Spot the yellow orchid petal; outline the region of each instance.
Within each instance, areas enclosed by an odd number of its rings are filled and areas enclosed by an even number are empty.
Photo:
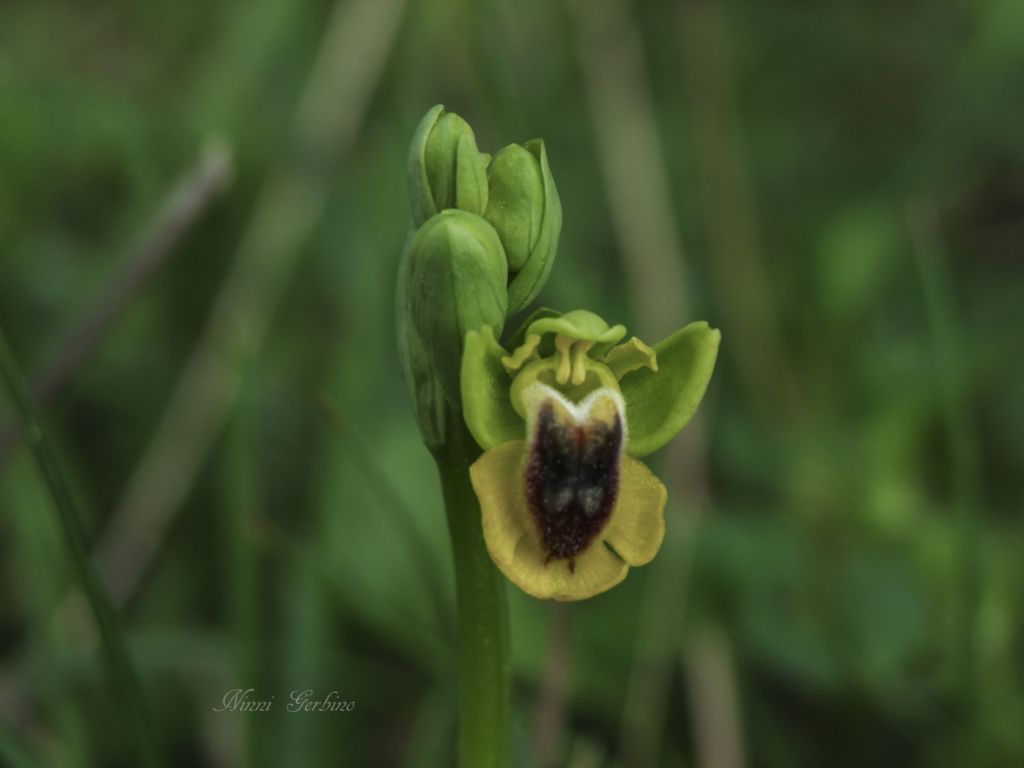
[[[527,443],[521,440],[508,442],[486,451],[470,468],[470,478],[481,507],[484,538],[492,558],[506,574],[513,563],[516,549],[521,539],[530,534],[536,535],[525,499],[522,477]]]
[[[664,510],[667,498],[667,490],[658,478],[641,462],[629,456],[624,456],[621,463],[618,500],[607,525],[601,536],[630,566],[644,565],[653,559],[661,546],[665,533]]]
[[[609,589],[625,579],[629,566],[597,538],[571,560],[552,559],[545,550],[525,500],[523,469],[527,448],[526,441],[512,441],[485,452],[470,468],[471,481],[481,506],[484,539],[491,557],[506,577],[524,591],[538,598],[566,601],[586,599]]]
[[[573,601],[587,599],[610,589],[618,584],[627,576],[629,565],[608,548],[600,539],[596,539],[570,561],[565,559],[548,559],[537,535],[522,537],[516,548],[514,561],[512,569],[501,568],[505,575],[521,589],[534,597],[562,601]]]

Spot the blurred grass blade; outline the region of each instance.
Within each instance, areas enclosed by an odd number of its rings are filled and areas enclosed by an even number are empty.
[[[0,722],[0,764],[13,768],[36,768],[43,763],[30,755],[19,739],[5,723]]]
[[[933,208],[923,202],[908,207],[907,218],[913,242],[913,254],[924,300],[929,333],[933,347],[936,386],[940,400],[946,442],[948,446],[951,483],[951,502],[959,530],[959,580],[954,604],[958,618],[953,624],[956,635],[952,640],[956,655],[956,667],[972,715],[978,699],[978,660],[977,655],[978,613],[985,576],[981,550],[981,529],[977,514],[981,507],[982,485],[979,463],[980,449],[973,425],[967,393],[968,356],[956,310],[952,277]]]
[[[340,578],[331,564],[317,549],[299,540],[284,530],[270,516],[262,515],[255,523],[251,533],[255,545],[280,559],[286,567],[316,577],[327,589],[334,602],[336,614],[345,616],[348,620],[362,622],[365,628],[382,638],[389,637],[390,628],[403,625],[409,632],[403,637],[391,637],[391,641],[400,644],[405,655],[421,669],[431,674],[448,673],[455,666],[454,649],[449,639],[438,635],[434,627],[420,621],[381,601],[370,605],[355,598],[356,594],[370,590],[368,583],[358,578]]]
[[[109,597],[89,556],[85,531],[72,495],[54,454],[37,420],[24,378],[4,332],[0,328],[0,372],[23,427],[25,441],[30,448],[53,499],[71,559],[83,591],[90,605],[110,665],[113,682],[116,687],[116,701],[137,742],[140,764],[147,766],[159,766],[156,738],[148,713],[139,679],[129,656],[122,632]]]
[[[203,149],[199,158],[172,188],[137,241],[131,248],[123,264],[60,343],[50,361],[32,381],[31,395],[41,412],[53,401],[111,331],[119,318],[212,204],[228,187],[232,173],[231,149],[212,139]],[[0,431],[0,467],[4,464],[17,443],[18,431],[15,425]]]
[[[397,534],[401,537],[425,584],[432,603],[439,632],[445,637],[454,621],[451,602],[440,584],[437,565],[432,558],[430,545],[425,539],[412,514],[388,474],[374,458],[371,450],[341,414],[338,409],[326,394],[320,393],[318,400],[321,409],[350,452],[350,457],[383,507],[390,510]]]
[[[591,112],[612,222],[623,256],[626,287],[639,334],[659,339],[690,317],[691,307],[685,256],[673,209],[666,161],[658,130],[655,104],[644,62],[643,41],[630,5],[623,0],[568,1],[577,30],[584,83]],[[681,611],[689,587],[693,537],[708,494],[705,441],[701,414],[665,449],[664,472],[671,501],[668,537],[647,575],[632,669],[622,709],[622,755],[628,765],[656,765],[661,747],[661,737],[669,709],[671,670],[674,666]]]
[[[670,185],[658,131],[654,102],[643,61],[643,43],[626,0],[600,0],[596,2],[568,1],[577,30],[583,78],[597,142],[597,151],[609,204],[612,225],[621,250],[630,307],[636,318],[637,333],[646,338],[660,339],[680,326],[681,320],[691,314],[687,292],[688,276],[670,195]]]
[[[400,764],[401,768],[419,768],[425,765],[453,765],[455,758],[452,745],[455,740],[456,728],[456,713],[453,704],[458,696],[454,686],[442,684],[424,694],[413,715],[408,738],[404,746],[404,756]]]
[[[691,633],[688,644],[682,651],[682,668],[694,718],[695,765],[705,768],[742,768],[745,764],[735,664],[727,636],[715,627],[707,626]]]
[[[231,637],[234,680],[232,687],[261,689],[266,683],[265,647],[260,632],[261,603],[258,595],[259,564],[251,537],[247,534],[255,517],[262,508],[262,498],[252,436],[253,409],[250,397],[244,396],[227,429],[224,461],[222,467],[224,525],[226,530],[228,577],[226,587]],[[250,718],[244,718],[239,724],[238,752],[233,762],[253,768],[269,765],[269,728]]]
[[[548,644],[538,700],[534,731],[534,754],[538,768],[555,768],[563,763],[563,743],[566,739],[568,696],[571,690],[571,679],[573,662],[571,628],[572,604],[551,601],[547,607]]]
[[[98,552],[98,560],[117,600],[132,595],[150,560],[213,447],[264,344],[277,307],[326,204],[338,164],[353,143],[386,62],[404,9],[404,0],[355,0],[337,3],[323,35],[321,46],[292,124],[293,141],[280,166],[266,178],[205,327],[176,386],[160,422],[125,491]]]
[[[676,3],[682,72],[688,83],[688,105],[693,134],[697,194],[703,199],[700,212],[707,241],[706,263],[720,321],[716,322],[729,342],[724,348],[744,387],[747,398],[768,414],[792,415],[800,401],[786,343],[779,325],[778,309],[771,288],[771,266],[765,257],[753,182],[744,141],[744,127],[737,104],[737,85],[734,77],[727,15],[721,4],[700,0]]]

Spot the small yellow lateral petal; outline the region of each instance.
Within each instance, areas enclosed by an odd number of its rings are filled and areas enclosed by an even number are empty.
[[[602,537],[630,566],[644,565],[653,559],[661,546],[665,533],[664,510],[667,499],[667,490],[661,481],[641,462],[625,454],[622,459],[618,499]]]
[[[506,356],[501,359],[502,364],[508,373],[511,374],[517,371],[529,360],[538,359],[537,349],[541,341],[541,335],[528,335],[521,346],[515,349],[511,355]]]
[[[606,355],[603,362],[610,368],[619,379],[628,372],[644,367],[648,368],[654,372],[658,371],[657,355],[653,349],[636,337],[631,337],[628,341],[612,348]]]

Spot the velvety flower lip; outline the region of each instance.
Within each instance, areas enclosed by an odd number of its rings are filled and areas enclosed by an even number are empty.
[[[664,536],[665,487],[637,458],[662,447],[692,416],[705,391],[714,366],[720,334],[703,323],[689,324],[652,348],[634,337],[620,343],[627,331],[622,325],[610,326],[595,314],[581,310],[563,314],[539,309],[511,339],[508,351],[498,343],[489,327],[466,334],[461,375],[464,421],[485,452],[470,468],[471,481],[481,504],[484,538],[491,557],[506,576],[527,593],[545,599],[580,600],[602,593],[624,579],[630,566],[644,565],[656,555]]]
[[[482,505],[484,540],[493,559],[508,578],[529,594],[542,599],[581,600],[608,590],[625,578],[629,567],[648,563],[656,554],[664,537],[664,511],[667,495],[664,485],[640,462],[622,453],[621,409],[621,397],[612,390],[598,390],[578,406],[564,399],[557,391],[537,383],[530,399],[535,415],[529,441],[511,441],[486,452],[470,469],[472,483]],[[553,449],[543,451],[544,443],[555,444]],[[572,457],[581,460],[573,467]]]
[[[588,546],[604,527],[618,497],[621,456],[625,432],[621,398],[615,390],[597,389],[577,406],[546,385],[536,381],[527,394],[531,409],[530,428],[524,478],[527,504],[549,559],[566,558],[570,572],[574,570],[576,556]]]

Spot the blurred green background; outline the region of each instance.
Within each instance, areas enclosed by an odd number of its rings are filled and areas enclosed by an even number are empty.
[[[653,464],[670,487],[669,536],[660,557],[605,595],[564,609],[542,604],[511,588],[517,766],[1024,766],[1024,564],[1021,521],[1024,444],[1024,4],[1016,0],[873,2],[392,0],[211,0],[206,3],[40,0],[0,4],[0,323],[29,379],[123,623],[167,762],[171,766],[445,766],[453,763],[456,701],[452,570],[438,482],[407,405],[393,346],[393,280],[409,216],[404,174],[405,150],[422,113],[439,101],[471,122],[482,150],[544,137],[565,216],[558,261],[539,303],[561,309],[589,308],[651,341],[696,318],[723,329],[720,361],[699,418]],[[113,693],[46,484],[11,428],[15,415],[4,393],[0,410],[0,764],[72,766],[137,766],[124,697]],[[291,690],[356,701],[354,712],[287,713]],[[239,686],[275,703],[270,712],[215,712],[226,692]]]

